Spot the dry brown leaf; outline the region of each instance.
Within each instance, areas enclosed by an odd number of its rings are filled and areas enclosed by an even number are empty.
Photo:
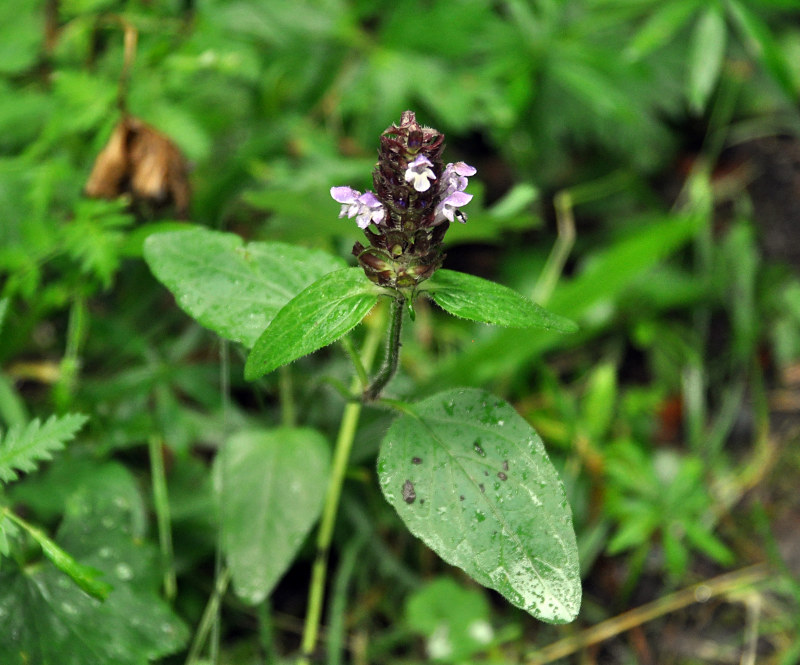
[[[85,193],[90,197],[112,199],[124,194],[130,194],[135,206],[158,210],[173,206],[178,217],[185,217],[188,212],[190,197],[187,162],[180,151],[169,138],[141,120],[132,116],[125,116],[114,129],[108,142],[97,157],[85,188]]]

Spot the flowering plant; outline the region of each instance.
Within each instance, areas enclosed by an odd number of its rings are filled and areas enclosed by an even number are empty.
[[[333,528],[348,460],[362,408],[371,403],[398,413],[380,445],[377,466],[380,489],[410,530],[445,560],[538,618],[555,624],[572,620],[578,612],[581,594],[576,542],[564,488],[535,431],[508,403],[478,388],[452,388],[413,403],[382,396],[399,366],[401,323],[417,298],[428,297],[450,314],[484,323],[572,332],[575,324],[547,311],[507,287],[470,275],[444,269],[442,242],[451,222],[467,222],[462,209],[469,201],[468,180],[477,170],[463,162],[443,163],[444,137],[438,130],[418,125],[414,112],[409,111],[381,134],[379,158],[373,173],[374,191],[361,192],[345,185],[331,188],[331,197],[341,205],[340,217],[354,219],[368,241],[353,247],[359,266],[349,268],[341,258],[280,243],[244,243],[236,236],[197,228],[151,235],[145,243],[145,257],[156,276],[177,295],[177,302],[202,324],[249,349],[244,376],[251,381],[338,340],[353,360],[355,375],[351,388],[342,390],[346,403],[331,460],[322,434],[290,424],[276,430],[238,433],[230,438],[219,456],[223,545],[236,591],[244,601],[258,603],[268,595],[298,552],[306,533],[320,520],[300,662],[308,662],[316,646]],[[383,364],[370,380],[369,373],[382,325],[370,325],[360,355],[347,335],[382,300],[388,302],[373,319],[389,318]],[[248,524],[254,500],[270,501],[256,530]],[[276,548],[276,536],[287,546]]]
[[[465,192],[469,176],[476,174],[476,169],[462,162],[443,166],[441,156],[444,146],[444,136],[434,129],[419,126],[413,112],[405,111],[399,125],[392,125],[382,133],[378,164],[372,173],[376,193],[368,191],[363,194],[347,186],[330,188],[333,199],[342,204],[340,217],[356,218],[358,226],[363,229],[369,243],[367,249],[359,242],[354,245],[353,252],[369,279],[382,286],[399,289],[413,287],[429,277],[443,263],[442,241],[450,223],[456,219],[466,223],[466,216],[458,209],[470,202],[472,195]]]

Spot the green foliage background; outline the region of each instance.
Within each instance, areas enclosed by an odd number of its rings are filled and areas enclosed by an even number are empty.
[[[256,240],[277,240],[320,249],[345,259],[359,234],[327,194],[333,184],[369,189],[378,134],[408,108],[448,136],[448,158],[476,165],[468,223],[449,229],[447,267],[492,277],[581,325],[577,335],[493,328],[450,318],[426,305],[405,332],[401,372],[389,389],[412,399],[459,385],[488,388],[506,397],[541,434],[566,482],[576,521],[586,601],[575,632],[689,584],[763,561],[772,567],[768,586],[745,585],[748,594],[658,618],[644,633],[660,662],[692,663],[700,656],[663,643],[672,627],[691,645],[689,621],[714,625],[718,654],[758,647],[760,663],[791,663],[797,658],[798,571],[780,557],[798,546],[791,527],[800,517],[791,479],[797,470],[800,323],[799,116],[800,8],[794,0],[407,0],[192,1],[34,0],[0,3],[0,475],[0,626],[0,663],[18,663],[21,643],[47,665],[65,652],[56,637],[30,646],[28,633],[69,635],[70,663],[170,661],[192,660],[205,602],[214,584],[218,525],[211,460],[231,433],[296,420],[333,438],[343,402],[328,384],[350,380],[346,355],[335,349],[300,360],[289,372],[245,383],[243,350],[221,342],[182,313],[141,260],[146,236],[180,224],[164,216],[135,217],[124,201],[92,201],[81,194],[94,161],[120,117],[119,104],[175,141],[191,163],[191,222]],[[566,634],[495,602],[412,540],[382,498],[373,467],[388,416],[367,414],[355,446],[338,529],[325,645],[327,662],[417,662],[426,655],[444,662],[546,662],[533,653]],[[296,649],[310,556],[307,546],[267,603],[251,608],[227,594],[219,627],[221,662],[276,663]],[[103,571],[116,588],[105,604],[60,583],[69,579],[47,563],[49,542],[73,555],[60,569]],[[156,460],[163,457],[174,557],[166,562],[157,524],[165,515]],[[621,637],[599,648],[603,662],[636,662],[641,645]],[[132,66],[122,86],[124,26],[139,37]],[[448,653],[438,626],[462,635],[465,622],[479,626]],[[42,531],[40,540],[11,520],[11,510]],[[69,441],[78,412],[90,418],[73,442]],[[555,231],[574,225],[575,243]],[[429,584],[454,601],[443,604]]]

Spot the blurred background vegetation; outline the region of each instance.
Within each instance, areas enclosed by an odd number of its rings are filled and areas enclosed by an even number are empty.
[[[576,624],[558,627],[541,625],[442,563],[406,531],[379,494],[373,460],[387,416],[370,413],[357,442],[337,530],[323,656],[326,663],[775,663],[800,663],[800,504],[796,492],[800,461],[800,4],[795,0],[294,0],[130,0],[0,1],[0,279],[8,313],[0,335],[0,420],[6,429],[55,412],[78,411],[91,416],[85,431],[45,471],[22,479],[1,498],[35,523],[55,532],[69,499],[92,478],[127,483],[142,508],[142,538],[157,544],[150,475],[153,441],[165,457],[178,583],[174,610],[194,631],[214,582],[216,533],[209,462],[229,431],[248,423],[280,423],[277,376],[249,385],[242,380],[243,351],[226,347],[182,313],[140,260],[143,238],[185,220],[259,240],[285,240],[348,256],[358,230],[341,219],[328,191],[334,184],[369,189],[379,133],[407,108],[448,136],[447,159],[476,165],[468,223],[449,229],[446,266],[502,281],[582,326],[575,336],[490,328],[454,320],[421,303],[416,322],[406,327],[401,372],[389,391],[411,398],[456,385],[485,386],[507,397],[541,434],[568,487],[581,551],[585,599]],[[265,606],[250,609],[226,595],[216,633],[222,663],[278,663],[298,647],[311,554],[310,546]],[[299,418],[333,437],[343,403],[325,380],[348,378],[346,355],[332,349],[295,363],[291,376]],[[139,188],[129,160],[138,160],[130,133],[116,149],[126,153],[122,176],[92,169],[124,116],[142,122],[163,152]],[[85,196],[90,174],[102,179],[110,199]],[[441,649],[443,632],[456,637],[457,650]],[[185,662],[184,649],[164,662]]]

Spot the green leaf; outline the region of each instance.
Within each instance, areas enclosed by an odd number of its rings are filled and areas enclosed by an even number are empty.
[[[115,587],[103,603],[91,597],[69,582],[57,568],[45,562],[38,565],[4,566],[0,574],[0,661],[5,665],[93,665],[109,663],[116,665],[146,665],[180,649],[188,639],[188,629],[159,597],[159,578],[156,549],[144,542],[137,516],[143,508],[133,477],[122,466],[108,464],[68,501],[63,522],[55,541],[83,564],[102,571]]]
[[[657,7],[637,33],[627,50],[627,54],[634,59],[638,59],[663,46],[676,37],[677,33],[697,9],[698,3],[694,1],[678,0],[679,1],[666,2]]]
[[[577,331],[577,325],[567,319],[551,313],[518,293],[502,285],[465,273],[443,269],[437,271],[431,278],[422,284],[420,291],[426,293],[442,308],[453,315],[479,322],[509,327],[538,327],[567,333]]]
[[[44,37],[42,26],[41,7],[34,3],[27,3],[17,6],[4,3],[0,8],[0,74],[6,75],[16,73],[21,74],[25,69],[35,66]]]
[[[441,393],[416,404],[392,424],[381,445],[378,466],[381,487],[386,498],[413,533],[450,564],[458,566],[483,585],[495,589],[516,606],[547,622],[562,623],[573,620],[579,611],[581,594],[577,549],[570,510],[562,483],[548,458],[539,435],[507,403],[486,392],[473,389],[459,389]]]
[[[315,430],[283,428],[269,431],[247,431],[236,434],[227,441],[218,462],[222,485],[220,509],[223,547],[229,564],[236,593],[246,602],[255,605],[266,598],[294,559],[305,538],[321,513],[329,472],[330,459],[328,443]]]
[[[618,301],[628,288],[673,251],[691,238],[704,221],[700,216],[660,217],[655,224],[652,219],[644,219],[634,226],[628,236],[617,240],[615,244],[600,249],[584,260],[586,268],[572,279],[559,282],[549,302],[554,308],[577,320],[586,319],[597,309],[606,309]],[[435,366],[424,388],[430,391],[440,384],[482,383],[505,373],[517,371],[536,355],[565,343],[570,339],[549,331],[533,336],[526,329],[496,329],[459,352],[446,357]],[[591,330],[596,333],[598,328],[596,324]]]
[[[616,368],[612,363],[604,362],[593,369],[589,377],[586,392],[581,407],[581,418],[583,426],[592,438],[594,443],[601,443],[602,438],[607,434],[616,411],[617,383]]]
[[[764,22],[746,6],[738,0],[728,0],[727,6],[740,28],[746,46],[755,58],[761,61],[765,67],[790,99],[795,100],[797,96],[797,91],[794,84],[791,68],[779,45],[775,40],[768,25]]]
[[[72,439],[77,431],[84,425],[88,418],[80,414],[69,414],[60,417],[52,416],[42,426],[37,418],[25,427],[17,426],[10,428],[0,442],[0,482],[6,483],[17,479],[19,471],[30,472],[36,468],[39,461],[52,459],[52,451],[63,448],[66,442]]]
[[[246,380],[253,380],[284,365],[332,343],[354,328],[377,302],[380,289],[367,279],[361,268],[353,267],[330,273],[311,285],[286,304],[275,316],[269,326],[257,340],[246,362],[245,375]]]
[[[57,568],[67,575],[82,589],[91,596],[101,600],[105,599],[112,588],[109,584],[99,579],[100,571],[79,563],[69,554],[61,548],[41,530],[29,524],[11,512],[7,512],[5,516],[23,528],[40,546],[43,552]]]
[[[0,512],[0,555],[5,556],[9,556],[11,549],[10,544],[10,540],[16,538],[19,533],[19,529],[15,523],[9,518],[7,512],[5,511]]]
[[[120,265],[122,248],[125,241],[125,228],[132,225],[135,221],[132,215],[125,211],[125,203],[122,199],[113,201],[97,200],[79,200],[74,208],[74,218],[63,228],[63,244],[70,255],[80,262],[82,271],[86,274],[96,276],[105,289],[109,287]]]
[[[705,10],[698,20],[693,31],[689,61],[688,100],[691,106],[698,113],[704,110],[720,76],[725,54],[727,33],[724,15],[718,6],[712,6]]]
[[[302,290],[322,276],[345,265],[343,261],[324,252],[275,242],[271,243],[255,242],[245,244],[238,235],[199,228],[154,234],[145,241],[144,256],[153,273],[175,296],[179,306],[203,325],[223,337],[252,348],[258,338],[279,310]]]
[[[686,532],[686,537],[693,546],[722,565],[728,566],[733,564],[736,558],[729,548],[723,543],[700,522],[690,519],[685,519],[681,523]]]
[[[487,648],[495,636],[490,620],[490,608],[485,594],[474,588],[464,588],[450,578],[442,577],[434,580],[415,592],[409,599],[406,606],[406,620],[413,630],[427,638],[426,650],[431,659],[449,662],[459,662]]]

